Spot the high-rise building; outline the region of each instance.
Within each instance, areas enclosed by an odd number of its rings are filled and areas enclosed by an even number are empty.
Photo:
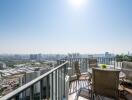
[[[42,55],[40,54],[31,54],[30,56],[30,60],[41,60],[42,59]]]
[[[2,70],[6,68],[6,64],[2,62],[0,62],[0,70]]]
[[[111,57],[111,54],[109,52],[105,52],[105,57]]]

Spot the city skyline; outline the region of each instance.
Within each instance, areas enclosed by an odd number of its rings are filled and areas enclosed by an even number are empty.
[[[34,1],[36,0],[1,0],[0,3],[0,54],[6,53],[9,54],[20,54],[43,53],[57,53],[61,54],[65,53],[72,53],[77,52],[85,54],[86,53],[93,53],[91,54],[103,53],[107,51],[113,53],[127,53],[132,51],[131,45],[132,41],[131,36],[132,38],[132,12],[131,14],[132,9],[131,4],[132,6],[132,1],[130,0],[100,0],[101,1],[95,0],[78,0],[75,3],[75,0],[71,0],[72,2],[68,0],[43,0],[45,1],[40,0]]]

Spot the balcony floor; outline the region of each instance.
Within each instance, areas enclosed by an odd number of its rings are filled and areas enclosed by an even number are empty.
[[[78,92],[74,93],[68,96],[68,100],[75,100],[76,94]],[[78,100],[88,100],[88,99],[81,97],[79,97]]]
[[[76,100],[76,96],[79,89],[79,88],[84,87],[86,87],[87,89],[88,83],[87,85],[87,81],[79,81],[79,85],[76,84],[76,81],[75,81],[73,82],[72,82],[70,86],[69,93],[68,100]],[[122,100],[132,100],[132,95],[129,94],[125,95],[125,97],[127,99],[121,98],[119,99]],[[89,99],[84,98],[80,96],[79,96],[78,100],[91,100]],[[111,99],[103,97],[103,100],[114,100],[112,99]],[[76,87],[77,87],[77,88],[76,89]]]
[[[70,85],[69,93],[68,100],[75,100],[76,98],[77,93],[79,89],[84,87],[87,88],[88,86],[88,85],[87,81],[78,81],[80,82],[76,81],[73,81]],[[79,96],[78,100],[89,100],[85,98],[84,98],[80,96]]]

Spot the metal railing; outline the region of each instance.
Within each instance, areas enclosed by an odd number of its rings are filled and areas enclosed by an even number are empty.
[[[75,71],[74,66],[74,62],[77,61],[79,62],[80,70],[83,74],[83,72],[87,72],[87,71],[89,67],[89,59],[97,59],[97,63],[100,64],[105,64],[109,65],[114,68],[121,68],[122,66],[122,62],[117,62],[115,57],[95,57],[91,58],[74,58],[60,59],[63,61],[68,61],[69,62],[69,66],[67,67],[71,68],[71,71],[72,69],[71,75],[73,75]]]
[[[68,62],[69,61],[64,62],[60,62],[57,64],[61,64],[60,65],[54,68],[48,72],[40,76],[26,84],[22,86],[17,89],[6,95],[1,98],[0,99],[1,100],[38,100],[47,99],[54,100],[52,99],[57,100],[61,100],[66,97],[65,88],[65,80],[67,73],[67,69],[66,69],[68,65],[67,66]],[[35,87],[37,86],[37,91]],[[44,86],[45,85],[47,86]]]
[[[89,65],[88,60],[90,59],[88,58],[71,58],[67,59],[64,59],[58,60],[58,66],[54,68],[48,72],[40,76],[28,83],[24,85],[10,93],[6,95],[1,98],[0,99],[1,100],[13,100],[11,99],[18,100],[40,100],[44,99],[57,100],[61,100],[66,97],[66,84],[65,80],[66,76],[68,73],[68,68],[71,68],[71,74],[69,75],[74,75],[75,70],[74,67],[74,62],[77,61],[79,62],[80,70],[83,74],[83,72],[87,72]],[[122,63],[121,62],[117,63],[115,57],[110,58],[98,57],[94,58],[97,59],[99,65],[100,64],[105,64],[112,65],[114,68],[118,66],[121,67]]]

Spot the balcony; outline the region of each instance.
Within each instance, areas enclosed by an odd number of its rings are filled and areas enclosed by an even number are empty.
[[[40,76],[28,83],[22,86],[10,93],[6,95],[1,98],[0,99],[1,100],[74,100],[78,91],[81,87],[87,87],[88,85],[86,81],[82,81],[78,82],[81,84],[76,84],[76,81],[71,82],[71,84],[69,84],[70,79],[71,81],[71,76],[75,74],[74,62],[77,61],[79,62],[79,65],[81,73],[87,73],[89,65],[88,62],[89,59],[87,58],[73,58],[69,59],[65,59],[59,60],[57,62],[58,64],[59,65],[48,72]],[[120,62],[116,62],[116,60],[114,57],[110,58],[102,58],[98,57],[100,58],[96,58],[98,62],[98,64],[106,64],[110,66],[111,67],[120,69],[122,67],[122,63]],[[79,100],[88,100],[82,97],[79,97]],[[105,100],[107,100],[106,98]]]

